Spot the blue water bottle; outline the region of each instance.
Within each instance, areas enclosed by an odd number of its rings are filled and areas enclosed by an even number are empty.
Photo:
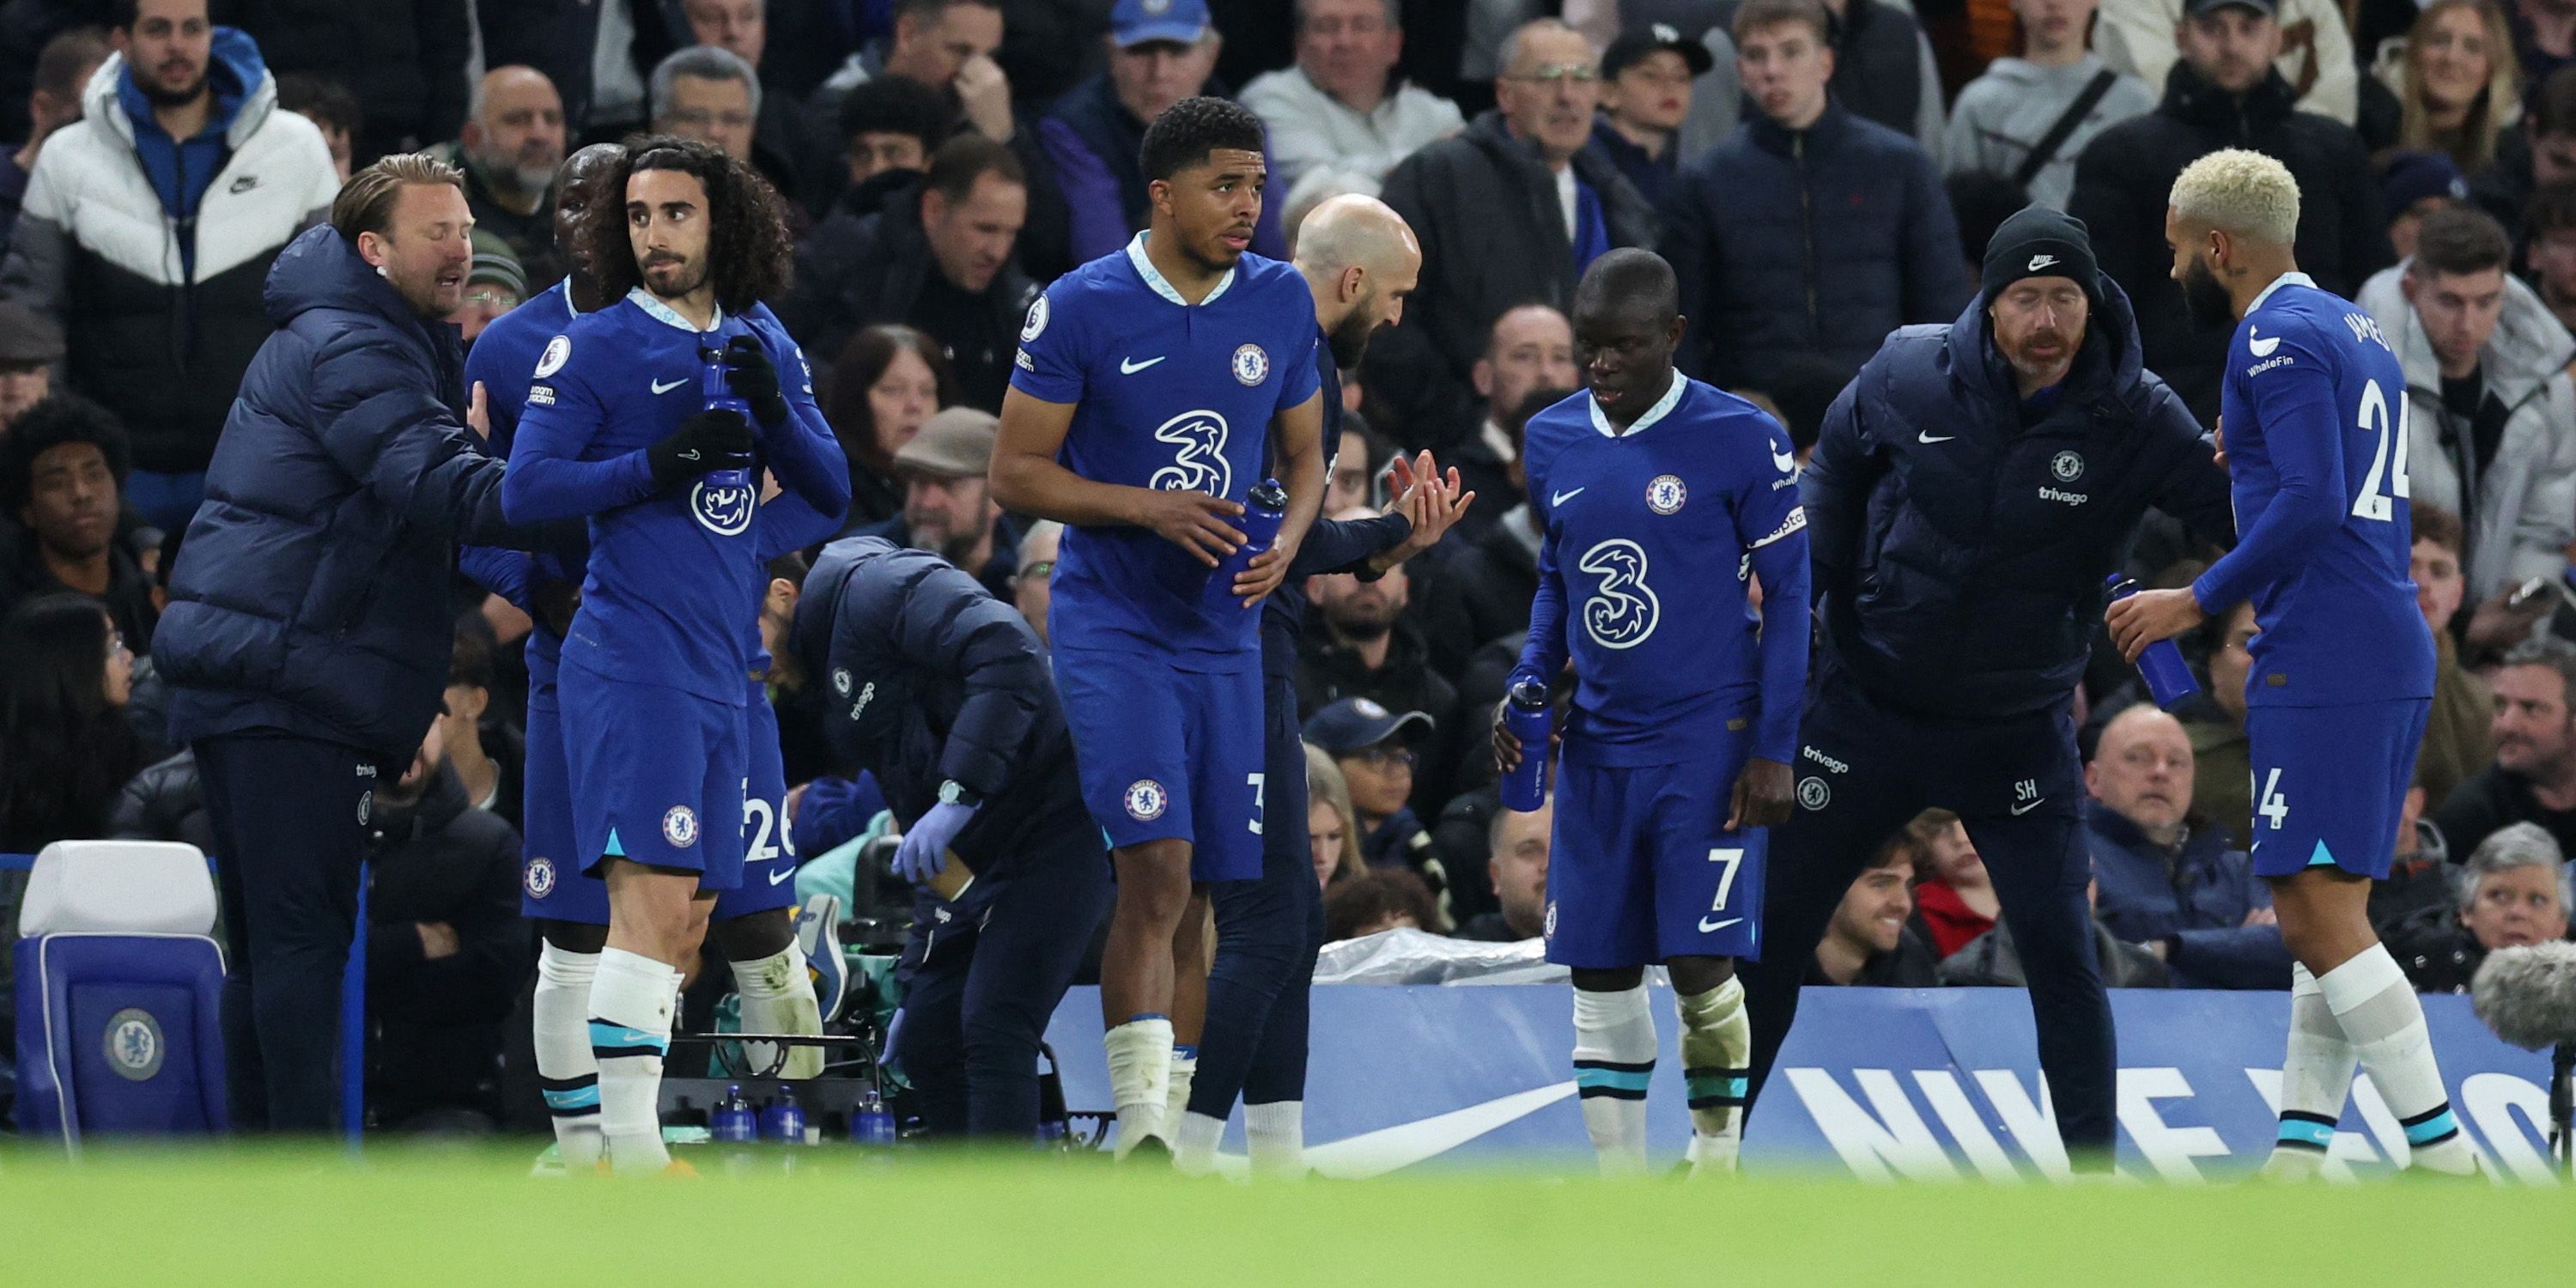
[[[702,386],[703,408],[709,411],[730,410],[742,416],[745,424],[757,428],[758,424],[747,402],[734,394],[728,385],[721,351],[712,347],[702,347],[700,351],[702,362]],[[701,486],[710,491],[721,488],[751,488],[751,472],[746,469],[728,469],[709,472],[703,476]]]
[[[1513,812],[1532,813],[1543,807],[1547,791],[1547,756],[1549,748],[1551,719],[1547,684],[1535,677],[1523,677],[1510,688],[1505,724],[1507,729],[1519,742],[1522,754],[1516,767],[1502,779],[1498,789],[1502,805]]]
[[[1207,587],[1207,599],[1211,606],[1240,606],[1240,600],[1233,590],[1235,580],[1246,568],[1252,559],[1270,548],[1282,522],[1288,498],[1284,488],[1276,479],[1265,479],[1248,491],[1245,512],[1234,521],[1247,536],[1246,542],[1225,559],[1211,575]]]
[[[896,1124],[892,1113],[884,1106],[880,1093],[872,1088],[863,1094],[852,1116],[852,1136],[854,1144],[869,1148],[889,1148],[895,1145],[897,1138]]]
[[[759,1130],[762,1140],[799,1146],[805,1143],[805,1118],[792,1088],[782,1086],[777,1097],[764,1104],[759,1116]]]
[[[729,1085],[724,1097],[717,1102],[710,1114],[710,1134],[714,1142],[738,1144],[754,1142],[758,1136],[757,1124],[754,1112],[744,1097],[739,1085]]]
[[[2166,639],[2147,646],[2137,659],[2137,666],[2154,702],[2161,708],[2168,710],[2199,691],[2199,685],[2174,640]],[[2105,579],[2110,601],[2115,602],[2138,593],[2140,588],[2132,578],[2116,573]]]

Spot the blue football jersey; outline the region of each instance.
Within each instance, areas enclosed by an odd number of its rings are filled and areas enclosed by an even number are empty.
[[[1567,755],[1604,765],[1662,764],[1714,754],[1727,733],[1755,729],[1754,755],[1786,762],[1793,756],[1807,650],[1805,521],[1792,448],[1778,423],[1741,399],[1677,374],[1669,390],[1622,435],[1602,414],[1588,392],[1575,394],[1531,418],[1523,456],[1530,497],[1542,508],[1541,587],[1522,666],[1552,675],[1570,655],[1579,681]],[[1764,617],[1789,625],[1774,650],[1760,647]],[[1758,614],[1748,597],[1748,578],[1759,572],[1766,602]]]
[[[1190,306],[1150,263],[1141,232],[1124,250],[1092,261],[1055,282],[1032,307],[1021,335],[1012,384],[1030,397],[1077,407],[1059,459],[1070,471],[1093,481],[1170,490],[1197,490],[1242,503],[1264,468],[1271,419],[1316,395],[1315,318],[1310,291],[1292,265],[1246,254],[1201,303]],[[1142,527],[1068,529],[1054,576],[1050,628],[1052,642],[1074,648],[1146,651],[1228,666],[1257,666],[1259,612],[1202,602],[1210,571],[1187,551]]]
[[[642,450],[666,438],[704,407],[704,348],[720,349],[736,334],[761,337],[800,421],[811,406],[811,394],[803,389],[804,357],[781,332],[726,315],[703,334],[639,288],[620,303],[574,319],[535,366],[503,493],[515,522],[589,515],[591,549],[580,606],[561,660],[610,679],[675,688],[730,706],[742,705],[751,657],[744,640],[767,581],[759,556],[757,487],[715,475],[659,496]]]
[[[2284,275],[2254,301],[2231,340],[2222,390],[2222,421],[2240,543],[2193,584],[2200,605],[2215,616],[2250,598],[2257,618],[2246,701],[2255,705],[2320,706],[2430,697],[2436,656],[2410,580],[2407,384],[2400,365],[2372,315],[2295,273]]]
[[[465,373],[468,390],[478,381],[485,386],[490,454],[506,460],[510,454],[535,369],[552,337],[563,334],[576,314],[569,298],[570,283],[568,278],[489,323],[468,352]],[[524,657],[534,683],[552,683],[561,644],[548,629],[530,631]],[[579,580],[583,574],[582,561],[551,554],[522,555],[537,573],[555,580]]]

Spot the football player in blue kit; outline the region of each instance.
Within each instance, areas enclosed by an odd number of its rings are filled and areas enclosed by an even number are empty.
[[[1105,1039],[1121,1157],[1161,1134],[1174,1052],[1195,1046],[1204,1002],[1207,883],[1256,879],[1261,870],[1263,704],[1256,604],[1280,584],[1321,504],[1325,479],[1311,293],[1292,265],[1246,254],[1261,208],[1266,172],[1261,121],[1238,104],[1204,96],[1178,102],[1149,125],[1139,154],[1153,204],[1147,229],[1125,247],[1061,277],[1030,309],[990,471],[994,499],[1007,508],[1067,525],[1052,587],[1049,639],[1088,807],[1112,843],[1117,891],[1102,968]],[[1235,522],[1269,461],[1289,493],[1277,539],[1226,588],[1209,581],[1246,538]]]
[[[2172,270],[2195,314],[2208,322],[2239,318],[2224,373],[2220,427],[2241,542],[2188,587],[2144,592],[2111,605],[2106,620],[2127,657],[2250,600],[2257,621],[2245,694],[2255,808],[2254,870],[2269,881],[2281,931],[2295,961],[2277,1143],[2264,1174],[2294,1180],[2318,1174],[2359,1065],[2404,1128],[2413,1167],[2444,1174],[2473,1175],[2478,1165],[2449,1105],[2418,998],[2366,916],[2373,881],[2388,876],[2401,812],[2434,691],[2435,650],[2411,585],[2406,376],[2372,315],[2299,273],[2292,252],[2301,194],[2281,162],[2252,151],[2224,150],[2197,160],[2175,180],[2165,222]]]
[[[530,679],[525,742],[522,914],[536,924],[541,940],[539,975],[531,1007],[537,1072],[566,1165],[586,1168],[600,1156],[598,1069],[587,1025],[590,992],[610,916],[605,883],[573,862],[572,802],[556,693],[558,661],[583,572],[585,549],[534,555],[488,547],[468,547],[459,560],[470,576],[530,614],[534,621],[525,652]],[[762,678],[767,650],[756,634],[746,638],[753,656],[746,710],[751,772],[746,794],[744,883],[719,895],[711,911],[707,945],[725,957],[735,973],[746,1031],[819,1035],[822,1016],[789,918],[796,858],[784,822],[784,777],[775,725]],[[549,342],[579,315],[602,307],[597,278],[587,267],[586,223],[596,214],[623,224],[619,144],[595,144],[568,156],[557,174],[553,239],[572,271],[562,282],[490,324],[467,358],[467,381],[487,388],[491,452],[507,459],[534,370]],[[759,556],[797,549],[829,536],[833,521],[788,492],[759,510]],[[819,1048],[793,1048],[781,1063],[785,1077],[810,1077],[819,1072]],[[764,304],[746,316],[775,325]]]
[[[702,929],[695,901],[741,885],[750,755],[744,703],[754,657],[745,640],[768,584],[760,554],[756,472],[764,464],[799,502],[836,520],[848,501],[846,463],[814,405],[802,354],[780,328],[748,311],[782,286],[790,251],[776,196],[755,174],[704,143],[659,137],[638,141],[613,173],[626,219],[588,222],[586,263],[609,306],[574,319],[538,359],[513,448],[504,506],[530,520],[588,516],[592,537],[581,602],[562,647],[557,683],[576,855],[606,882],[610,925],[589,992],[588,1027],[598,1069],[599,1123],[609,1161],[623,1174],[666,1169],[656,1106],[679,972]],[[704,407],[704,371],[720,358],[729,392],[751,411]]]
[[[1612,250],[1584,273],[1574,300],[1575,357],[1589,388],[1532,417],[1524,434],[1528,495],[1544,508],[1539,580],[1528,640],[1511,682],[1549,683],[1571,660],[1578,684],[1562,742],[1545,921],[1548,960],[1573,968],[1576,1077],[1583,1118],[1605,1176],[1635,1176],[1645,1169],[1645,1097],[1658,1046],[1642,968],[1663,961],[1677,995],[1684,1071],[1694,1130],[1688,1158],[1694,1177],[1732,1172],[1737,1158],[1750,1036],[1735,959],[1759,959],[1767,827],[1788,817],[1808,649],[1808,551],[1794,459],[1785,430],[1748,402],[1675,372],[1671,357],[1683,330],[1673,269],[1651,251]],[[1522,753],[1502,718],[1495,715],[1496,758],[1507,773]]]

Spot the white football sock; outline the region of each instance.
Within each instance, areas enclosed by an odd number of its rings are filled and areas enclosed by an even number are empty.
[[[1297,1179],[1306,1175],[1307,1167],[1303,1151],[1302,1100],[1244,1104],[1247,1149],[1251,1173],[1257,1178]]]
[[[1701,994],[1675,995],[1682,1027],[1679,1040],[1695,1136],[1694,1162],[1732,1171],[1736,1143],[1740,1141],[1750,1050],[1750,1032],[1741,982],[1732,975],[1716,988]],[[1701,1140],[1713,1142],[1707,1149],[1696,1148]]]
[[[1612,1179],[1642,1176],[1645,1172],[1645,1117],[1647,1087],[1657,1054],[1657,1042],[1647,989],[1643,985],[1617,992],[1574,991],[1574,1067],[1585,1127],[1597,1152],[1601,1176]]]
[[[1107,1030],[1103,1038],[1118,1128],[1115,1156],[1122,1159],[1147,1137],[1161,1135],[1172,1060],[1172,1026],[1167,1016],[1142,1015]]]
[[[1183,1110],[1178,1117],[1173,1142],[1175,1170],[1187,1176],[1206,1176],[1214,1173],[1216,1153],[1225,1127],[1225,1120]]]
[[[2475,1175],[2477,1163],[2450,1108],[2418,997],[2383,944],[2374,946],[2317,979],[2328,1006],[2384,1102],[2400,1121],[2410,1146],[2409,1166],[2452,1175]]]
[[[758,960],[730,963],[741,1005],[740,1020],[743,1031],[796,1035],[820,1035],[823,1031],[819,1006],[802,947],[792,940],[781,952]],[[789,1049],[778,1076],[790,1079],[809,1079],[821,1075],[824,1060],[822,1047],[798,1046]],[[745,1059],[754,1073],[767,1071],[779,1062],[779,1043],[743,1043]]]
[[[600,1124],[611,1163],[619,1174],[655,1174],[666,1170],[670,1160],[659,1129],[658,1098],[664,1060],[673,1023],[677,971],[654,959],[610,947],[599,956],[588,1007],[590,1039],[599,1070]]]
[[[593,1170],[601,1155],[599,1065],[593,1053],[587,1021],[598,954],[572,953],[547,942],[542,946],[532,1007],[535,1064],[566,1172],[578,1175]]]
[[[2281,1083],[2279,1124],[2275,1147],[2260,1172],[2267,1179],[2304,1180],[2317,1176],[2325,1161],[2353,1081],[2358,1055],[2335,1017],[2315,976],[2303,965],[2294,963],[2292,972],[2291,1017]]]
[[[1176,1046],[1170,1056],[1162,1120],[1168,1137],[1178,1129],[1186,1114],[1197,1063],[1196,1046]],[[1177,1146],[1176,1136],[1170,1140]]]

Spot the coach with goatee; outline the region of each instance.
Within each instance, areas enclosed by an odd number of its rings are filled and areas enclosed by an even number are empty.
[[[449,587],[457,543],[522,544],[501,514],[502,464],[471,446],[468,423],[480,428],[482,397],[466,398],[459,330],[444,320],[460,303],[473,250],[461,172],[423,154],[389,156],[352,177],[332,205],[329,224],[304,231],[278,257],[265,283],[265,308],[275,328],[244,375],[172,578],[154,656],[170,684],[169,735],[194,747],[214,835],[230,969],[223,1007],[234,1123],[240,1128],[321,1133],[338,1121],[340,978],[349,951],[373,788],[399,778],[440,708],[452,639]]]
[[[1822,627],[1801,729],[1795,812],[1773,831],[1761,964],[1745,969],[1752,1034],[1750,1089],[1756,1096],[1793,1018],[1807,963],[1850,884],[1892,833],[1927,806],[1956,811],[1992,874],[2013,939],[2027,966],[2040,1056],[2061,1134],[2077,1167],[2108,1167],[2113,1135],[2113,1023],[2093,947],[2080,807],[2085,795],[2071,709],[2102,611],[2104,587],[2146,510],[2157,507],[2221,544],[2233,544],[2228,481],[2189,410],[2143,362],[2132,304],[2097,264],[2083,223],[2036,205],[2005,220],[1988,244],[1979,295],[1954,322],[1896,330],[1830,408],[1802,484]]]

